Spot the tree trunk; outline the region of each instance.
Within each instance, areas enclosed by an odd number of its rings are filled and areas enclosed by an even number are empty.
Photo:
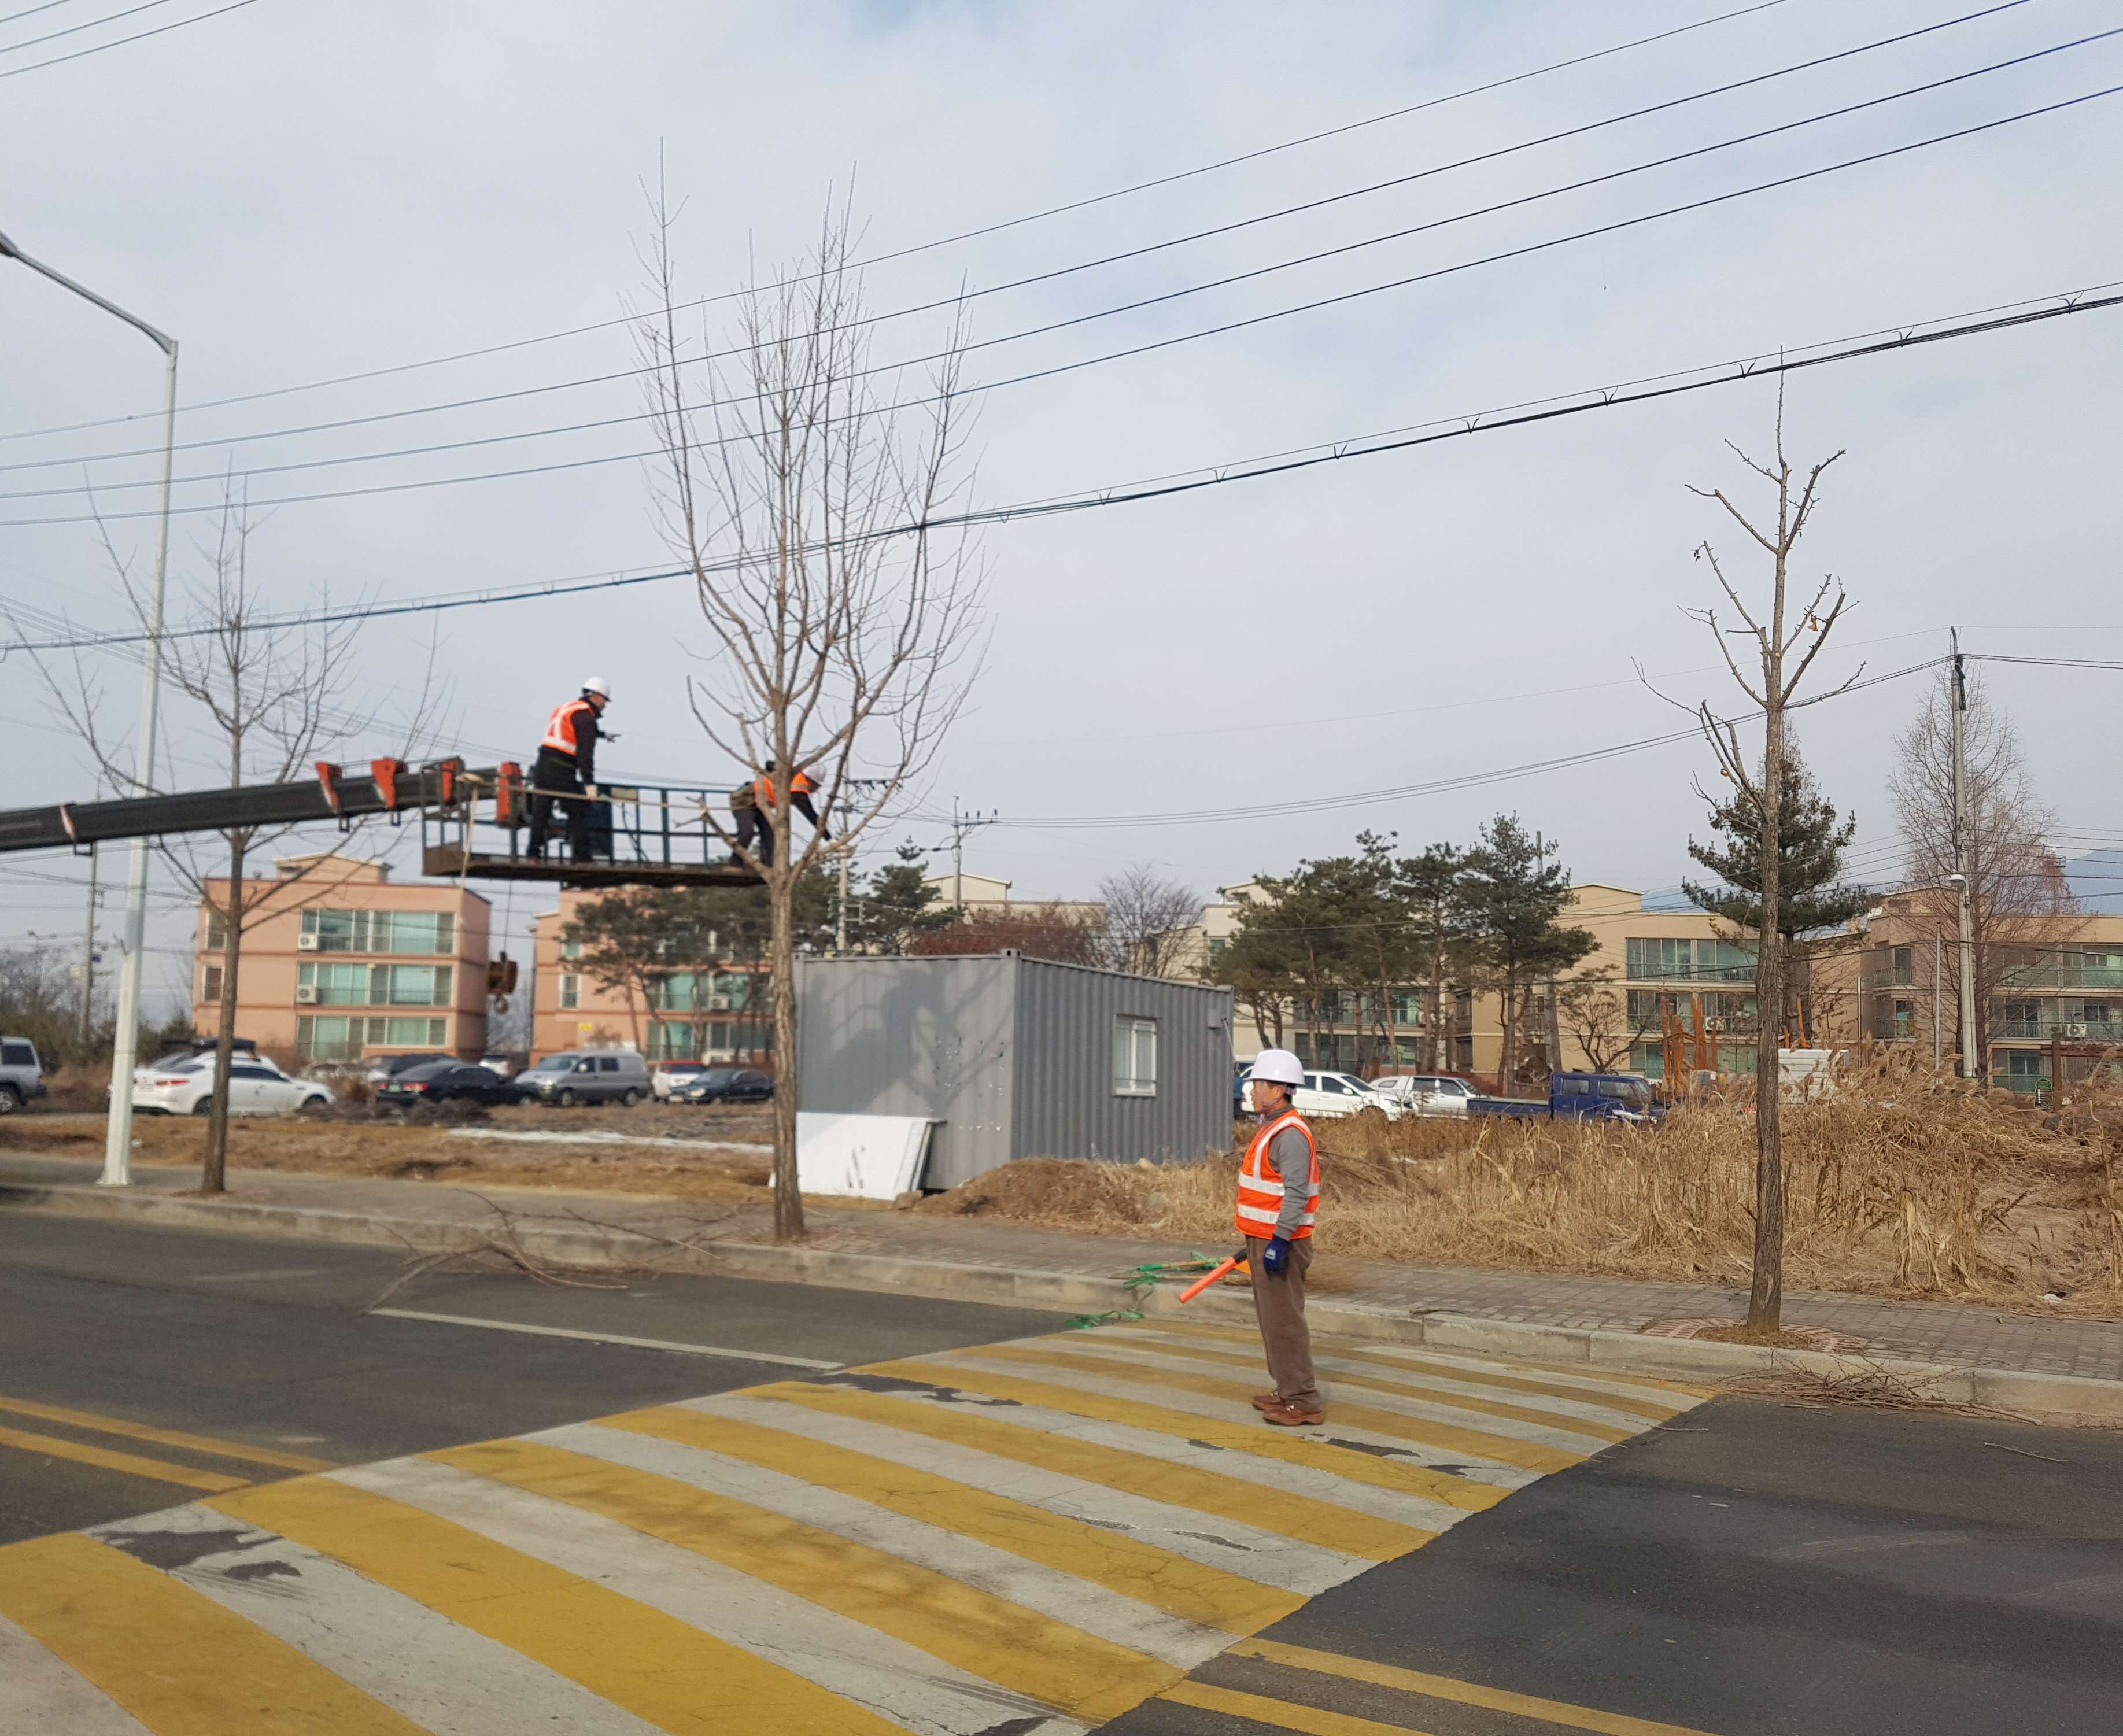
[[[1517,987],[1516,965],[1507,964],[1500,1000],[1501,1027],[1497,1094],[1501,1097],[1511,1097],[1514,1077],[1516,1019]]]
[[[766,872],[771,907],[770,981],[774,1022],[774,1240],[778,1243],[803,1240],[806,1229],[798,1175],[797,1129],[799,1105],[796,985],[794,977],[794,900],[799,869],[791,860],[791,813],[785,800],[770,818],[776,833],[776,865]]]
[[[1426,1009],[1426,1021],[1429,1027],[1432,1070],[1441,1073],[1448,1070],[1442,1003],[1444,983],[1444,949],[1441,929],[1432,949],[1429,1004]]]
[[[205,1196],[224,1192],[231,1076],[244,915],[243,878],[247,848],[243,842],[232,842],[227,905],[223,912],[224,948],[210,1112],[199,1191]]]
[[[1760,860],[1761,914],[1757,933],[1756,1003],[1757,1008],[1756,1083],[1757,1177],[1753,1273],[1746,1321],[1750,1330],[1772,1333],[1780,1330],[1784,1193],[1780,1141],[1780,1043],[1784,989],[1782,934],[1779,931],[1780,797],[1783,787],[1783,706],[1774,702],[1768,709],[1761,797]],[[1781,693],[1782,671],[1779,662],[1766,690],[1774,696]]]

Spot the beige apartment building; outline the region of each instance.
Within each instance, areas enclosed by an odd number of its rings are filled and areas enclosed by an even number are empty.
[[[246,881],[246,901],[253,901],[243,932],[235,1031],[289,1068],[316,1061],[357,1060],[370,1055],[432,1050],[476,1059],[485,1048],[490,901],[455,885],[391,883],[386,862],[329,854],[278,859],[275,878]],[[203,1035],[218,1034],[226,935],[211,903],[202,901],[199,910],[193,1029]],[[228,881],[209,882],[210,898],[227,903]]]

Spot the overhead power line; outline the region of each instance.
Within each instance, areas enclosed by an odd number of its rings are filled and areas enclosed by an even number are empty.
[[[1906,331],[1806,357],[1750,358],[1692,380],[1663,380],[1634,389],[1603,388],[1573,401],[1550,404],[1512,414],[1479,413],[1427,432],[1371,441],[1344,442],[1291,456],[1222,467],[1178,480],[1120,486],[1072,497],[976,510],[870,532],[864,540],[1091,510],[1168,497],[1450,440],[1851,361],[1916,347],[2009,330],[2123,305],[2121,293],[1921,331]],[[251,630],[421,614],[626,588],[693,576],[691,568],[550,583],[540,587],[367,605],[357,609],[293,614],[257,620]],[[151,635],[133,631],[0,643],[0,657],[13,651],[79,650],[145,643]],[[748,562],[737,557],[705,568],[710,572],[735,570]],[[199,636],[221,629],[197,629],[165,633],[164,639]]]
[[[1103,268],[1503,158],[1902,43],[2028,3],[2028,0],[2006,0],[2000,5],[1735,81],[1274,211],[975,290],[845,322],[830,331],[865,328]],[[2101,40],[2090,35],[1764,129],[1418,225],[987,340],[972,348],[992,348],[1291,269],[1664,166],[2000,71]],[[652,364],[558,382],[321,423],[180,443],[178,450],[225,449],[235,444],[312,434],[485,405],[634,378],[655,370]],[[253,475],[434,452],[618,426],[646,419],[640,414],[476,439],[252,470],[240,474]],[[160,444],[113,452],[72,455],[0,466],[0,471],[59,468],[162,455]],[[931,354],[879,365],[865,374],[891,373],[940,358]],[[137,482],[101,484],[107,489],[159,485],[157,477]],[[716,352],[720,359],[749,353],[757,344]],[[196,475],[178,479],[181,484],[220,479]],[[89,490],[70,488],[36,493],[75,494]],[[26,491],[0,498],[35,498]]]
[[[143,3],[120,12],[16,43],[0,46],[0,54],[12,54],[86,30],[171,3],[171,0],[144,0]]]
[[[1759,3],[1469,87],[1406,106],[1192,168],[854,262],[857,269],[935,250],[1232,167],[1675,38],[1779,6],[1784,0],[1759,0]],[[635,316],[578,325],[527,339],[287,386],[182,405],[186,414],[329,388],[498,354],[637,323]],[[0,434],[0,442],[128,424],[140,419],[129,415]],[[736,298],[743,290],[701,298],[677,309],[682,312]],[[2028,0],[2010,0],[2002,11]]]
[[[1424,283],[1710,208],[1755,194],[1774,190],[2069,109],[2123,91],[2121,84],[1866,155],[1467,260],[1291,306],[967,388],[958,395],[972,396],[1165,349]],[[269,498],[246,503],[253,508],[414,491],[471,483],[547,475],[659,456],[660,447],[508,470]],[[158,508],[132,512],[82,514],[0,521],[0,528],[106,522],[158,516]],[[181,516],[223,510],[223,502],[172,508]],[[916,408],[932,400],[919,400],[893,407]]]
[[[108,42],[0,73],[0,78],[10,78],[81,58],[199,23],[254,3],[255,0],[235,0],[214,10]]]

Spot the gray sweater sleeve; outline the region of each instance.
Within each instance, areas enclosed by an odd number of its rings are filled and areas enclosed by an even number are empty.
[[[1270,1144],[1268,1154],[1285,1186],[1275,1233],[1287,1238],[1291,1235],[1305,1210],[1310,1183],[1311,1152],[1305,1135],[1295,1128],[1287,1128],[1277,1134]]]

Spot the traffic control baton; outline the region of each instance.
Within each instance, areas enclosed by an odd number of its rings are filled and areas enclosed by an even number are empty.
[[[1242,1252],[1227,1258],[1207,1274],[1182,1291],[1179,1299],[1183,1303],[1190,1302],[1202,1291],[1235,1269],[1244,1271],[1247,1268],[1246,1256]]]

